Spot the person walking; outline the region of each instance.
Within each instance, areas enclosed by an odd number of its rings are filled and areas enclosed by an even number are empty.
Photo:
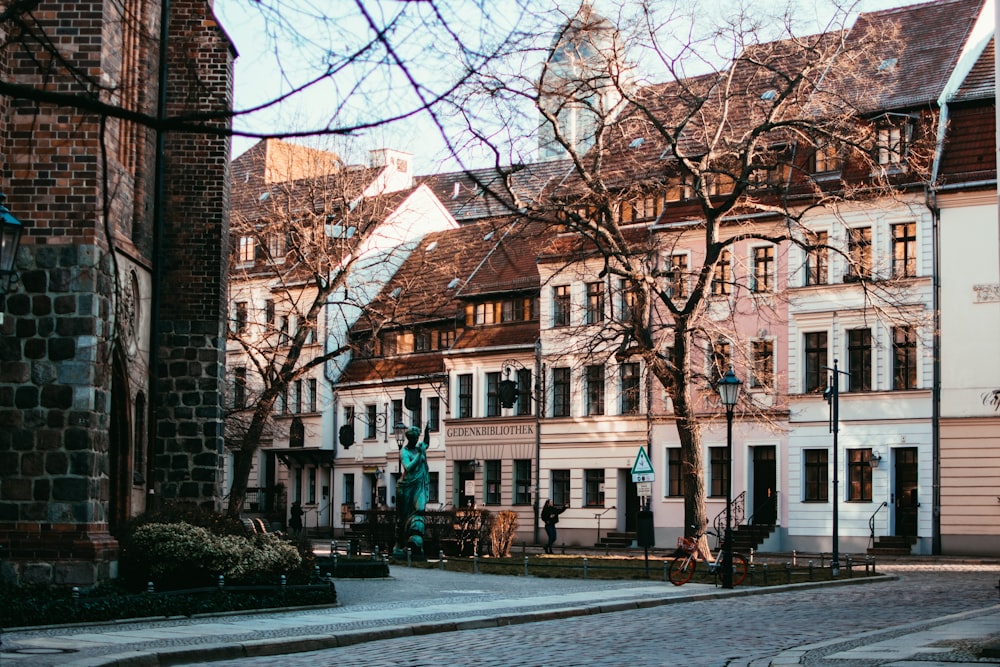
[[[560,507],[555,506],[551,500],[547,499],[542,509],[541,516],[548,539],[545,549],[545,553],[552,554],[553,552],[552,548],[557,538],[557,531],[556,527],[559,515],[565,511],[568,507],[564,505]]]
[[[297,538],[301,536],[303,525],[302,519],[303,515],[303,511],[299,501],[294,501],[290,510],[290,517],[289,522],[290,532],[293,537]]]

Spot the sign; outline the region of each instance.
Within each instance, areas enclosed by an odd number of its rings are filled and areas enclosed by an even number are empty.
[[[654,481],[654,471],[649,458],[644,447],[640,447],[638,453],[631,471],[633,482],[650,482]]]
[[[637,485],[638,495],[641,497],[648,497],[652,495],[652,482],[639,482]]]

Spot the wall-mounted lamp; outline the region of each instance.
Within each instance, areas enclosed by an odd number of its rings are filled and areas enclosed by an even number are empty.
[[[882,458],[878,450],[873,450],[870,459],[870,464],[871,468],[878,468],[882,459]]]

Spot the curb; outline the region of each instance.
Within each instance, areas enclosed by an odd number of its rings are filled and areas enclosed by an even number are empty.
[[[898,580],[898,575],[880,575],[873,577],[863,577],[834,581],[787,584],[701,593],[689,596],[674,596],[575,606],[528,612],[478,616],[459,620],[428,621],[416,624],[386,626],[381,628],[353,630],[330,634],[256,640],[234,643],[207,644],[194,647],[108,655],[66,663],[64,667],[165,667],[196,662],[207,662],[273,656],[338,648],[375,641],[468,630],[485,629],[616,612],[732,597],[742,597],[794,590],[804,590],[834,586],[857,585]],[[773,665],[791,665],[797,663],[771,661]]]

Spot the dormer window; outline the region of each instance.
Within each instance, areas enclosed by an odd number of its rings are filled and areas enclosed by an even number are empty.
[[[896,118],[884,117],[877,121],[876,134],[876,156],[877,162],[881,167],[889,169],[904,169],[912,139],[913,121],[910,117]]]
[[[832,175],[841,172],[843,167],[843,156],[841,150],[836,146],[830,143],[822,143],[816,147],[813,157],[813,162],[812,169],[813,173],[821,175]]]

